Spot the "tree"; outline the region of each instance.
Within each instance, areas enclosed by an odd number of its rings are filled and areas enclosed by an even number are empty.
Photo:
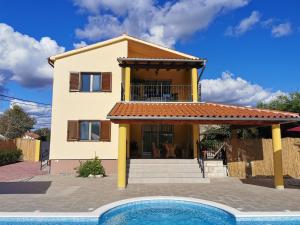
[[[45,141],[50,141],[50,129],[48,128],[40,128],[34,131],[34,132],[40,136],[40,140]]]
[[[258,103],[257,107],[260,108],[283,111],[291,112],[300,113],[300,92],[292,92],[294,93],[290,93],[287,95],[283,95],[279,96],[268,103],[261,103],[263,102]],[[297,123],[291,123],[283,124],[281,125],[282,129],[282,136],[284,137],[289,136],[299,136],[296,134],[294,134],[290,132],[286,132],[286,130],[292,127],[298,126],[300,123],[296,122]],[[259,129],[259,135],[262,137],[271,137],[271,130],[267,127],[262,127],[260,128]]]
[[[285,111],[291,112],[300,113],[300,92],[294,92],[287,95],[281,95],[276,98],[268,103],[259,102],[256,107],[261,108],[276,110]]]
[[[0,117],[0,133],[6,137],[12,139],[20,137],[24,135],[26,131],[32,129],[36,122],[35,118],[30,117],[29,114],[24,111],[20,106],[16,105],[15,104],[12,108],[4,112]]]

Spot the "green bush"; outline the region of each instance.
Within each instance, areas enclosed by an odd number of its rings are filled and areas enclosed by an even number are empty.
[[[79,176],[80,177],[87,177],[90,175],[101,175],[105,176],[105,170],[101,163],[101,160],[96,157],[92,160],[89,160],[83,163],[80,163],[80,165],[78,169],[77,168],[77,172]]]
[[[0,154],[0,166],[1,166],[17,162],[21,159],[22,153],[22,151],[21,150],[18,150],[14,151],[1,151]]]

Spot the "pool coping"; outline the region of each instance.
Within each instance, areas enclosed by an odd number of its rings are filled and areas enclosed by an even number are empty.
[[[148,196],[146,197],[141,197],[126,199],[110,203],[102,206],[91,212],[0,212],[0,218],[12,218],[16,217],[29,218],[40,218],[44,217],[49,218],[68,218],[72,217],[83,218],[100,218],[103,214],[109,210],[125,204],[138,202],[140,201],[163,200],[168,200],[183,201],[202,204],[220,209],[233,215],[237,219],[246,218],[269,217],[300,217],[300,211],[294,211],[284,212],[280,211],[266,212],[255,212],[257,211],[250,212],[246,212],[240,211],[232,207],[219,203],[207,200],[200,199],[188,197],[168,196]]]

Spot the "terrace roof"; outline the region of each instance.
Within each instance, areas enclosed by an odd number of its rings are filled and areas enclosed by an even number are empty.
[[[199,102],[195,103],[169,103],[147,102],[119,102],[112,109],[107,116],[112,122],[117,123],[157,122],[164,123],[188,123],[211,124],[221,124],[244,125],[269,125],[277,123],[284,123],[300,121],[300,117],[298,113],[293,113],[270,110],[247,107],[210,103]]]
[[[204,59],[193,59],[171,58],[133,58],[119,57],[117,59],[121,67],[141,68],[152,69],[186,69],[197,68],[197,69],[201,68],[206,64],[206,60]]]

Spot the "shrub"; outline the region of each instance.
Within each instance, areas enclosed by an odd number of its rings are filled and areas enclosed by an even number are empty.
[[[79,176],[80,177],[87,177],[90,175],[101,175],[105,176],[105,172],[104,168],[101,163],[101,160],[96,157],[92,160],[88,160],[85,162],[80,164],[79,169],[78,167],[77,172]]]
[[[0,166],[1,166],[17,162],[21,159],[22,153],[22,151],[21,150],[18,150],[14,151],[1,151],[0,154]]]

